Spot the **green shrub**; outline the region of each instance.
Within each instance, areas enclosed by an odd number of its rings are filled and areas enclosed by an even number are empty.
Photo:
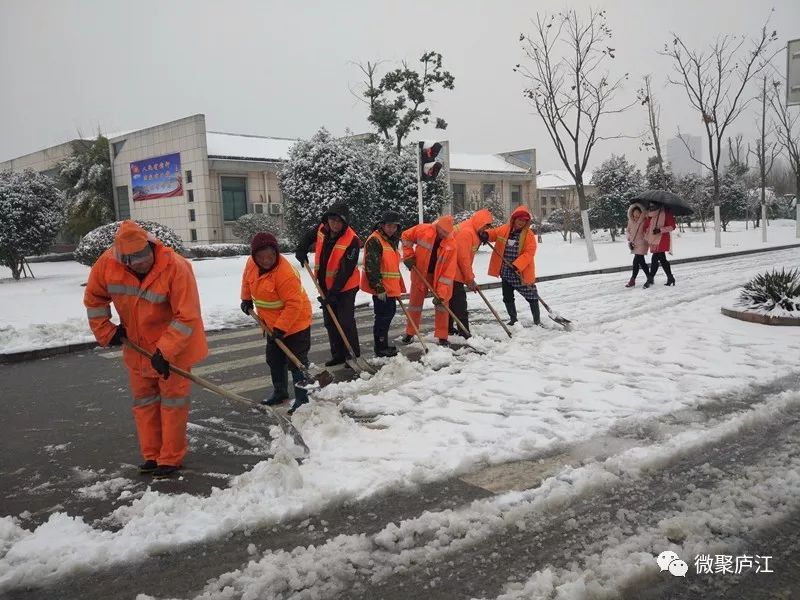
[[[74,257],[76,261],[87,266],[92,266],[100,256],[106,250],[112,245],[117,231],[122,221],[118,221],[110,224],[103,225],[91,231],[82,237],[74,253]],[[166,246],[170,247],[180,254],[185,255],[186,251],[181,238],[170,228],[155,222],[135,220],[135,222],[147,231],[151,233]]]
[[[788,271],[781,269],[759,275],[745,285],[739,297],[739,305],[752,309],[760,309],[769,311],[779,308],[792,312],[800,310],[800,270],[796,269]]]

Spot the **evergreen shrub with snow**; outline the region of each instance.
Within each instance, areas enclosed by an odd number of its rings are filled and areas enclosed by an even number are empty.
[[[250,246],[245,244],[236,244],[224,243],[222,244],[200,245],[194,245],[186,250],[187,255],[193,258],[224,257],[231,256],[241,256],[250,254]]]
[[[0,171],[0,264],[7,266],[16,280],[20,278],[24,256],[46,253],[66,220],[66,205],[64,196],[52,180],[29,169],[22,172]]]
[[[739,297],[739,305],[744,306],[748,309],[755,310],[771,311],[779,308],[789,312],[795,312],[800,313],[800,270],[796,269],[787,271],[781,268],[781,272],[775,270],[757,276],[745,285]]]
[[[234,235],[245,242],[249,245],[255,235],[260,232],[268,232],[273,234],[278,240],[281,252],[287,252],[294,249],[287,232],[287,228],[282,221],[266,214],[248,213],[238,218],[233,228]],[[248,251],[244,254],[249,254],[249,246]]]
[[[403,227],[407,227],[417,222],[416,155],[409,149],[398,154],[388,143],[362,143],[349,138],[335,138],[323,128],[310,139],[296,143],[291,149],[289,159],[278,175],[287,211],[286,218],[288,236],[294,241],[319,224],[322,215],[334,202],[347,204],[350,211],[350,224],[362,239],[370,233],[384,211],[391,209],[401,213]],[[425,182],[423,190],[423,209],[425,221],[436,219],[449,195],[445,178],[441,177],[432,182]]]
[[[112,245],[117,231],[122,221],[118,221],[98,227],[86,234],[80,241],[73,255],[76,261],[87,266],[92,266],[104,251]],[[155,222],[135,220],[142,228],[151,233],[166,246],[170,247],[180,254],[185,255],[186,251],[181,238],[170,228]]]
[[[641,173],[634,165],[626,160],[625,156],[614,155],[602,163],[593,173],[592,183],[597,189],[597,197],[591,204],[589,210],[589,218],[592,228],[599,228],[608,230],[614,240],[618,229],[624,229],[627,222],[627,210],[631,199],[643,189],[643,181]]]

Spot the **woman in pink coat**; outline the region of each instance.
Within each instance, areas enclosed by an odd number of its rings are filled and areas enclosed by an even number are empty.
[[[644,223],[646,218],[644,207],[638,203],[632,203],[628,209],[627,237],[629,249],[634,256],[633,260],[631,277],[625,287],[634,287],[636,278],[640,269],[643,271],[648,281],[650,278],[650,273],[645,258],[649,251],[649,245],[645,238],[645,230]]]
[[[643,287],[647,288],[654,283],[654,278],[660,262],[667,277],[666,286],[675,286],[675,280],[672,274],[670,265],[666,257],[666,252],[671,249],[671,233],[676,227],[676,222],[669,208],[655,202],[650,202],[648,206],[648,212],[644,223],[645,239],[649,244],[652,254],[650,273],[647,281]]]

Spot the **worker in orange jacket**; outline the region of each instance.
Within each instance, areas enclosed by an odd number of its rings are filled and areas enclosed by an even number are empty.
[[[411,271],[411,286],[408,310],[411,320],[419,327],[424,300],[428,291],[426,285],[412,268],[416,266],[436,292],[438,299],[434,298],[435,312],[435,335],[440,345],[448,346],[448,313],[443,303],[448,302],[452,296],[454,279],[457,267],[455,241],[452,234],[453,228],[453,219],[451,215],[444,215],[431,224],[421,223],[402,232],[401,239],[404,263]],[[414,334],[414,326],[408,321],[403,342],[410,343]]]
[[[535,324],[540,325],[540,314],[538,298],[538,292],[536,288],[535,255],[537,248],[536,236],[530,228],[532,217],[527,207],[519,206],[513,212],[508,223],[496,228],[487,230],[481,234],[481,241],[497,242],[491,257],[488,270],[489,275],[501,278],[503,299],[510,318],[508,325],[514,325],[517,321],[517,314],[514,297],[515,290],[529,303]]]
[[[261,403],[273,407],[289,399],[287,369],[291,371],[294,385],[294,402],[289,411],[290,416],[302,405],[308,403],[308,392],[297,385],[305,381],[302,373],[276,344],[276,340],[281,340],[303,365],[308,366],[308,354],[310,347],[311,306],[307,295],[301,283],[300,275],[285,257],[281,256],[277,240],[273,234],[266,232],[258,232],[251,242],[251,254],[246,263],[241,284],[241,310],[246,314],[255,309],[258,315],[271,329],[266,348],[266,361],[270,369],[273,394]]]
[[[397,249],[399,240],[400,214],[390,210],[383,213],[380,223],[376,225],[375,230],[366,240],[364,248],[364,268],[362,272],[360,288],[373,296],[374,321],[373,332],[375,355],[381,357],[391,357],[397,355],[397,349],[388,343],[389,330],[396,311],[397,300],[406,290],[400,270],[400,256]]]
[[[190,381],[182,377],[170,377],[170,364],[188,371],[206,356],[207,348],[196,281],[190,263],[163,244],[133,221],[127,220],[121,223],[111,247],[103,253],[91,269],[84,297],[89,323],[100,346],[118,346],[127,338],[153,354],[149,360],[128,347],[124,347],[123,354],[134,399],[133,410],[142,455],[145,461],[139,468],[142,474],[150,473],[155,478],[167,478],[180,469],[187,450],[187,425],[190,402]],[[112,324],[110,305],[112,301],[120,319],[120,325]]]
[[[357,266],[361,246],[360,241],[354,230],[349,225],[349,207],[343,203],[333,204],[323,215],[321,223],[315,228],[306,233],[300,241],[296,250],[295,256],[302,266],[308,264],[308,250],[313,244],[315,256],[314,272],[324,295],[318,298],[323,310],[323,321],[327,330],[332,358],[324,364],[331,367],[342,364],[347,367],[347,348],[325,307],[329,305],[333,310],[353,350],[356,357],[360,356],[360,347],[355,317],[355,299],[360,285],[360,274]]]
[[[474,291],[478,290],[472,266],[476,254],[480,245],[480,234],[491,226],[494,218],[488,209],[484,208],[477,211],[468,219],[456,225],[453,233],[457,249],[457,267],[452,297],[449,305],[452,311],[469,331],[468,307],[465,286]],[[456,326],[451,316],[449,322],[449,331],[466,337],[466,333]]]

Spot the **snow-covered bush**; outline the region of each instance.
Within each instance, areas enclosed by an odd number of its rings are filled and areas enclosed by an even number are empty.
[[[280,220],[265,214],[249,213],[238,218],[233,228],[233,233],[247,244],[249,244],[257,233],[262,232],[270,232],[278,239],[280,250],[286,253],[294,248],[289,238],[285,224]]]
[[[86,234],[80,241],[74,253],[75,260],[80,263],[91,267],[104,251],[112,245],[117,231],[122,221],[117,221],[97,228]],[[151,233],[166,246],[172,248],[182,255],[187,253],[180,237],[170,228],[155,222],[135,220],[135,222],[147,231]]]
[[[485,208],[491,212],[494,220],[494,224],[502,224],[507,222],[507,218],[505,212],[505,204],[500,194],[493,192],[481,199],[477,191],[472,191],[466,203],[467,205],[466,209],[454,215],[454,220],[457,224],[469,218],[478,210]]]
[[[25,256],[45,253],[49,248],[66,220],[66,206],[64,195],[50,179],[29,169],[23,172],[0,171],[0,263],[11,269],[13,279],[19,279],[22,269],[22,262]]]
[[[625,156],[612,155],[593,172],[592,183],[597,189],[597,198],[590,204],[589,213],[589,218],[592,228],[606,229],[610,232],[613,242],[618,228],[623,229],[627,222],[627,210],[630,200],[643,189],[643,179],[640,171],[631,163],[626,160]]]
[[[189,257],[196,258],[235,256],[250,255],[250,246],[245,244],[236,244],[224,243],[222,244],[200,245],[192,246],[185,251]]]
[[[289,159],[278,175],[287,211],[286,218],[288,233],[292,240],[296,240],[320,222],[321,215],[334,203],[346,203],[350,211],[350,224],[360,236],[368,235],[384,210],[393,209],[401,214],[404,227],[415,223],[417,214],[416,157],[410,149],[397,154],[389,145],[382,143],[364,143],[348,138],[335,138],[324,129],[320,129],[310,140],[297,142],[291,149]],[[425,220],[431,220],[439,215],[448,193],[445,179],[441,177],[432,182],[425,182],[423,190],[423,207]]]
[[[745,285],[739,297],[739,305],[744,306],[748,309],[755,309],[769,311],[779,308],[791,312],[800,312],[800,270],[796,269],[788,271],[781,269],[781,271],[774,270],[757,276]]]

